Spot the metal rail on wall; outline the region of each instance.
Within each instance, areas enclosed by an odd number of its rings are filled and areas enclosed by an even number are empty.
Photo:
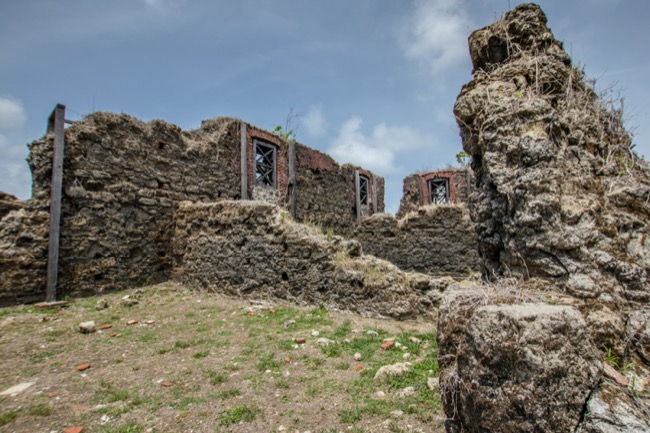
[[[45,302],[55,302],[57,295],[58,269],[60,226],[62,183],[64,150],[64,130],[65,124],[72,124],[75,122],[65,119],[65,106],[58,103],[48,119],[47,129],[47,133],[54,133],[54,142],[52,170],[49,235],[46,296]]]

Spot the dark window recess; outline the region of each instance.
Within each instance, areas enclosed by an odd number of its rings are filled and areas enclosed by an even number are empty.
[[[362,175],[360,176],[359,177],[359,186],[360,204],[363,205],[368,205],[369,199],[369,179]]]
[[[255,141],[255,177],[254,184],[257,185],[272,187],[276,188],[276,148],[272,145],[258,141]]]
[[[434,178],[428,181],[428,186],[431,204],[445,204],[449,203],[449,180],[446,178]]]

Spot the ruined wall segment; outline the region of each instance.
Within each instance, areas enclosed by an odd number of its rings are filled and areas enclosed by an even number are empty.
[[[384,212],[384,179],[366,170],[349,164],[339,165],[328,155],[298,143],[296,147],[297,158],[296,169],[296,220],[317,222],[325,228],[331,228],[338,234],[349,235],[354,228],[357,217],[355,179],[355,169],[369,179],[369,203],[361,206],[361,215],[368,216],[373,214],[373,207],[372,202],[377,196],[377,213]],[[377,195],[372,189],[377,187]]]
[[[242,126],[246,126],[245,149],[247,197],[265,200],[289,209],[294,198],[298,218],[333,228],[342,233],[356,224],[354,169],[350,166],[340,166],[325,154],[296,143],[295,179],[289,179],[289,143],[267,131],[231,118],[217,118],[204,121],[199,129],[187,131],[159,120],[146,123],[125,114],[93,113],[65,130],[65,146],[59,266],[59,295],[119,289],[167,280],[171,274],[171,245],[174,207],[182,200],[202,202],[242,198]],[[29,164],[33,174],[32,203],[49,203],[54,134],[47,134],[30,144]],[[275,148],[274,171],[274,187],[259,187],[255,182],[255,144],[257,140]],[[0,196],[0,207],[4,214],[24,205],[8,196]],[[380,207],[383,211],[383,179],[377,177]],[[39,284],[44,277],[39,275],[29,293],[44,289]]]
[[[471,170],[467,168],[455,168],[451,167],[446,169],[411,174],[404,179],[403,184],[403,194],[400,203],[400,207],[397,213],[397,218],[402,218],[412,211],[416,211],[421,206],[432,204],[431,195],[432,180],[445,180],[449,188],[448,193],[448,203],[453,204],[468,204],[473,182],[473,178]]]
[[[10,210],[0,218],[0,307],[32,302],[43,301],[46,284],[48,249],[49,207],[47,203],[11,201]]]
[[[239,193],[239,120],[224,118],[205,121],[200,130],[183,132],[177,127],[158,120],[146,123],[124,114],[94,113],[66,130],[60,246],[59,285],[62,293],[95,292],[163,281],[169,278],[171,269],[170,244],[174,203],[182,199],[211,200],[236,197]],[[38,200],[48,200],[51,174],[52,135],[31,144],[29,161],[33,176],[33,197]]]
[[[362,224],[350,235],[361,242],[364,252],[389,261],[404,270],[419,272],[434,276],[450,276],[458,278],[467,277],[472,273],[481,271],[476,235],[466,205],[436,205],[421,207],[398,220],[388,214],[377,214],[363,220]]]
[[[362,256],[360,244],[356,241],[323,234],[319,229],[293,222],[287,212],[269,203],[249,201],[224,201],[216,203],[181,203],[176,214],[176,227],[174,241],[174,278],[189,286],[254,299],[279,299],[299,304],[318,304],[372,316],[400,318],[435,316],[435,310],[441,291],[454,280],[447,278],[436,279],[420,274],[408,274],[389,263],[371,256]]]
[[[650,432],[649,414],[650,363],[642,344],[650,340],[650,284],[650,244],[645,241],[649,231],[650,167],[634,153],[619,112],[599,98],[547,27],[545,15],[536,4],[521,4],[494,24],[470,34],[469,42],[474,70],[473,80],[462,88],[454,108],[465,150],[471,157],[477,185],[471,200],[484,274],[492,283],[469,288],[465,294],[450,287],[442,304],[438,327],[440,379],[450,431],[521,431]]]

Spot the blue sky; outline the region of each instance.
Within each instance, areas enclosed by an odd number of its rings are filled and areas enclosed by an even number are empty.
[[[328,153],[340,162],[351,162],[368,168],[385,177],[387,212],[397,212],[404,176],[414,172],[453,165],[461,144],[451,108],[462,85],[472,78],[466,38],[473,30],[489,24],[519,2],[512,0],[431,0],[425,1],[355,0],[3,0],[0,7],[0,189],[26,199],[30,196],[31,177],[26,163],[27,143],[43,135],[48,115],[59,101],[68,107],[67,117],[74,120],[96,110],[128,113],[144,120],[162,119],[186,129],[198,128],[202,119],[228,115],[268,129],[284,122],[291,107],[298,116],[294,121],[298,141]],[[650,69],[650,2],[639,0],[541,0],[555,36],[563,41],[575,64],[584,66],[588,75],[597,78],[599,89],[611,87],[625,99],[625,124],[633,130],[638,153],[650,156],[650,93],[646,85]]]

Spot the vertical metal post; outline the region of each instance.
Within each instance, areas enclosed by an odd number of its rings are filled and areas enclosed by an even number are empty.
[[[293,218],[296,218],[296,175],[295,171],[296,157],[296,144],[294,140],[290,140],[288,150],[288,175],[289,179],[288,183],[290,204],[290,211]]]
[[[373,201],[372,199],[373,214],[377,213],[378,206],[377,202],[378,198],[377,185],[377,180],[375,175],[373,173],[372,178],[372,193]]]
[[[357,224],[361,225],[361,211],[360,188],[360,174],[358,169],[356,170],[355,171],[355,190],[356,210]]]
[[[54,131],[54,152],[52,166],[51,201],[50,206],[50,224],[48,250],[47,282],[46,293],[46,302],[56,302],[57,290],[60,229],[61,202],[62,182],[64,150],[64,137],[65,105],[58,104],[48,120],[48,132]]]
[[[240,191],[241,200],[248,200],[248,174],[247,135],[247,125],[245,122],[241,122],[240,126],[241,136],[241,193]]]

